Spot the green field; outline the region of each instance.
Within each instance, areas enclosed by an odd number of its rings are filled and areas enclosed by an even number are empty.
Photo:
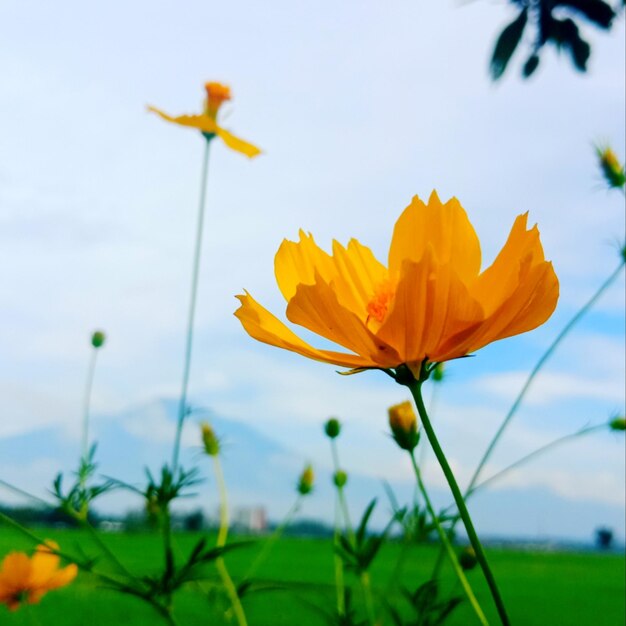
[[[622,626],[625,622],[625,560],[623,555],[586,553],[532,553],[491,549],[488,553],[508,607],[514,625],[578,626],[588,624],[596,626]],[[290,538],[281,540],[257,575],[258,579],[307,584],[249,595],[243,601],[251,626],[318,626],[326,623],[313,605],[331,610],[334,602],[332,550],[328,540]],[[161,624],[161,618],[140,601],[97,586],[96,580],[82,573],[71,586],[48,594],[40,605],[25,607],[12,614],[0,606],[0,624],[8,626],[114,626],[125,624],[144,626]],[[158,534],[106,534],[103,538],[133,572],[144,573],[157,570],[160,563],[160,546]],[[175,605],[175,614],[180,626],[225,623],[215,605],[215,599],[209,601],[196,586],[190,586],[178,596]],[[407,550],[402,581],[410,589],[428,578],[436,551],[434,547],[420,546]],[[399,544],[390,544],[380,554],[372,571],[372,580],[377,596],[399,601],[397,589],[389,590],[387,584],[402,548]],[[96,553],[91,540],[79,531],[47,531],[42,534],[58,541],[64,550],[73,551],[79,546],[89,554]],[[234,577],[241,576],[258,548],[258,543],[229,554],[226,560]],[[0,556],[13,549],[32,549],[27,539],[0,526]],[[473,569],[469,577],[492,624],[498,623],[479,571]],[[448,624],[458,626],[475,624],[475,617],[464,603]],[[175,548],[182,554],[186,553],[198,539],[198,534],[175,534]],[[206,572],[213,577],[214,569],[209,565]],[[391,620],[384,618],[383,624],[391,624]],[[445,584],[454,584],[448,576]]]

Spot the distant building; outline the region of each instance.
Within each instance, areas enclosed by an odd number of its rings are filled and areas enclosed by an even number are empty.
[[[232,527],[241,532],[261,533],[266,531],[268,527],[267,514],[265,508],[261,506],[252,507],[246,506],[235,507],[232,516]]]

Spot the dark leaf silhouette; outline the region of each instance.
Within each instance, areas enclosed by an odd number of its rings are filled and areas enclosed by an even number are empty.
[[[508,25],[501,33],[496,43],[492,57],[490,67],[492,78],[495,80],[499,79],[505,71],[508,64],[520,41],[526,25],[528,17],[528,9],[524,8],[515,20]]]
[[[527,79],[537,70],[540,60],[540,55],[546,44],[554,46],[559,50],[567,50],[575,68],[582,72],[586,71],[591,52],[591,45],[581,36],[580,22],[587,22],[601,29],[609,30],[612,26],[617,13],[622,8],[614,7],[604,0],[510,0],[511,4],[521,10],[516,19],[504,28],[497,40],[490,63],[490,73],[493,80],[499,80],[505,72],[511,58],[521,41],[523,33],[529,29],[535,30],[535,36],[531,46],[530,54],[522,69],[522,76]]]
[[[566,7],[582,15],[599,27],[609,29],[616,14],[612,7],[601,0],[557,0],[554,7]]]

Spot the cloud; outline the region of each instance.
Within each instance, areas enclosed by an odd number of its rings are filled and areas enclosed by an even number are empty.
[[[619,372],[610,379],[591,379],[587,376],[567,373],[543,372],[533,383],[531,389],[526,397],[526,403],[532,406],[550,406],[562,400],[586,399],[608,401],[623,403],[624,394],[623,379],[619,379]],[[498,396],[512,402],[528,378],[528,372],[514,371],[512,372],[494,373],[473,381],[478,390]]]

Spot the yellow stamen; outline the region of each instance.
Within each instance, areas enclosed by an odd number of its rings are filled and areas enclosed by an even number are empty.
[[[380,324],[382,323],[386,315],[394,293],[393,287],[390,281],[386,280],[377,286],[375,293],[368,303],[366,308],[368,314],[367,323],[372,319],[376,320]]]

